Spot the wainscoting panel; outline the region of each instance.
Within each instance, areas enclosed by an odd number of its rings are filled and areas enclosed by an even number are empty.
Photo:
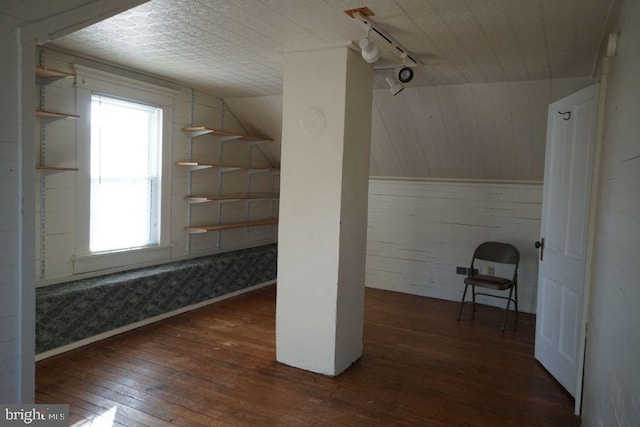
[[[538,263],[538,253],[534,246],[540,231],[542,185],[525,183],[477,182],[383,179],[370,179],[366,286],[449,300],[458,300],[462,297],[464,275],[456,275],[456,266],[468,267],[475,247],[483,241],[501,241],[513,244],[519,249],[521,256],[519,272],[519,310],[531,313],[535,313]],[[504,306],[504,301],[491,298],[482,298],[477,301],[488,304]],[[504,271],[502,266],[496,265],[496,276]]]

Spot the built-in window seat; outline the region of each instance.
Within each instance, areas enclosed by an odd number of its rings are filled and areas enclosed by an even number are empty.
[[[263,246],[151,267],[43,287],[36,289],[36,353],[40,354],[137,323],[145,320],[277,279],[277,244]]]

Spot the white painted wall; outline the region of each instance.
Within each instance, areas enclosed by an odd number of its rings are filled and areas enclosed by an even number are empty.
[[[274,141],[268,144],[259,146],[259,148],[274,165],[280,166],[280,159],[282,132],[282,117],[283,99],[282,95],[267,96],[244,98],[235,98],[225,99],[225,102],[231,111],[242,123],[246,127],[248,131],[258,134],[262,134],[269,135]]]
[[[20,172],[20,154],[18,133],[20,129],[15,125],[19,122],[18,93],[19,88],[18,75],[18,53],[16,35],[12,30],[20,24],[19,20],[4,14],[0,14],[0,49],[3,59],[0,63],[0,140],[0,219],[0,294],[0,402],[18,402],[20,398],[20,296],[20,234],[19,230]]]
[[[163,262],[221,252],[276,241],[276,228],[269,226],[252,228],[248,233],[245,229],[223,231],[218,244],[218,233],[192,234],[189,252],[187,232],[184,227],[189,224],[188,206],[184,198],[188,193],[188,169],[174,165],[176,161],[189,160],[189,135],[181,129],[191,124],[191,92],[189,88],[179,84],[163,81],[130,71],[126,71],[51,49],[45,49],[45,66],[71,72],[70,64],[86,65],[146,82],[168,86],[179,91],[174,102],[172,122],[173,134],[165,138],[165,143],[172,143],[170,165],[171,205],[169,217],[164,219],[171,222],[170,232],[171,254]],[[35,182],[36,228],[36,269],[38,284],[45,285],[74,279],[74,245],[76,233],[74,216],[76,173],[68,172],[48,176],[46,180],[45,241],[45,275],[40,275],[40,181],[38,175]],[[192,190],[194,194],[216,194],[221,185],[222,193],[244,193],[247,189],[247,182],[251,179],[251,191],[256,192],[271,192],[271,174],[247,174],[245,170],[222,174],[213,169],[193,172]],[[78,144],[85,144],[74,120],[61,120],[46,125],[46,158],[49,165],[87,168],[76,155]],[[196,90],[193,111],[193,124],[238,131],[244,131],[235,118],[217,97]],[[81,114],[77,109],[76,92],[73,79],[63,79],[46,86],[46,109]],[[262,219],[270,217],[272,205],[270,200],[251,201],[249,210],[245,201],[223,204],[220,211],[222,222],[243,221],[247,219]],[[202,136],[194,139],[193,161],[218,162],[220,151],[218,137]],[[218,202],[192,204],[191,223],[195,225],[213,224],[218,220]],[[242,141],[232,141],[224,144],[223,162],[246,165],[249,155],[249,145]],[[252,166],[264,167],[271,165],[260,150],[253,149],[251,157]],[[36,130],[35,151],[39,152],[39,124]],[[276,176],[274,182],[277,193],[279,181]],[[274,204],[274,212],[277,216],[277,200]],[[134,264],[123,268],[132,268],[138,265]]]
[[[474,248],[483,241],[501,241],[514,244],[520,250],[521,258],[518,277],[519,287],[519,310],[526,312],[535,313],[538,261],[534,243],[538,238],[540,227],[542,186],[538,184],[523,184],[413,180],[372,179],[369,192],[369,222],[367,256],[367,286],[377,288],[455,301],[460,301],[464,287],[463,282],[464,276],[456,275],[456,266],[469,267]],[[504,307],[504,302],[494,298],[479,297],[478,302]],[[505,271],[496,267],[496,275]]]
[[[282,173],[282,184],[279,233],[278,286],[276,325],[276,352],[278,362],[327,375],[337,375],[359,357],[362,349],[362,321],[364,278],[364,255],[366,215],[366,190],[370,116],[372,79],[372,67],[363,65],[357,53],[345,48],[293,53],[285,54],[284,81]]]
[[[605,119],[605,131],[600,172],[592,284],[585,365],[583,412],[583,426],[640,426],[640,274],[640,155],[640,119],[640,87],[637,82],[640,71],[640,0],[625,0],[622,5],[617,28],[621,36],[617,56],[612,59]]]

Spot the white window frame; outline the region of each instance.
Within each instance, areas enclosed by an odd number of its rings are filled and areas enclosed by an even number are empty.
[[[174,99],[178,92],[175,90],[75,64],[76,80],[76,98],[79,117],[77,121],[77,154],[79,170],[76,174],[75,245],[73,265],[74,274],[90,273],[102,270],[121,269],[129,266],[134,267],[171,259],[171,231],[171,161],[173,134],[172,124]],[[160,240],[158,245],[131,249],[94,253],[89,250],[90,189],[91,185],[90,176],[91,100],[93,93],[159,107],[163,110],[162,115],[162,159],[160,223]]]

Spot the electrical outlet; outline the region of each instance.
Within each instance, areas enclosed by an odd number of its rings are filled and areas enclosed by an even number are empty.
[[[459,275],[467,275],[467,268],[465,267],[458,267],[460,266],[456,267],[456,274]]]
[[[488,266],[487,269],[487,275],[490,276],[495,276],[495,266]]]

